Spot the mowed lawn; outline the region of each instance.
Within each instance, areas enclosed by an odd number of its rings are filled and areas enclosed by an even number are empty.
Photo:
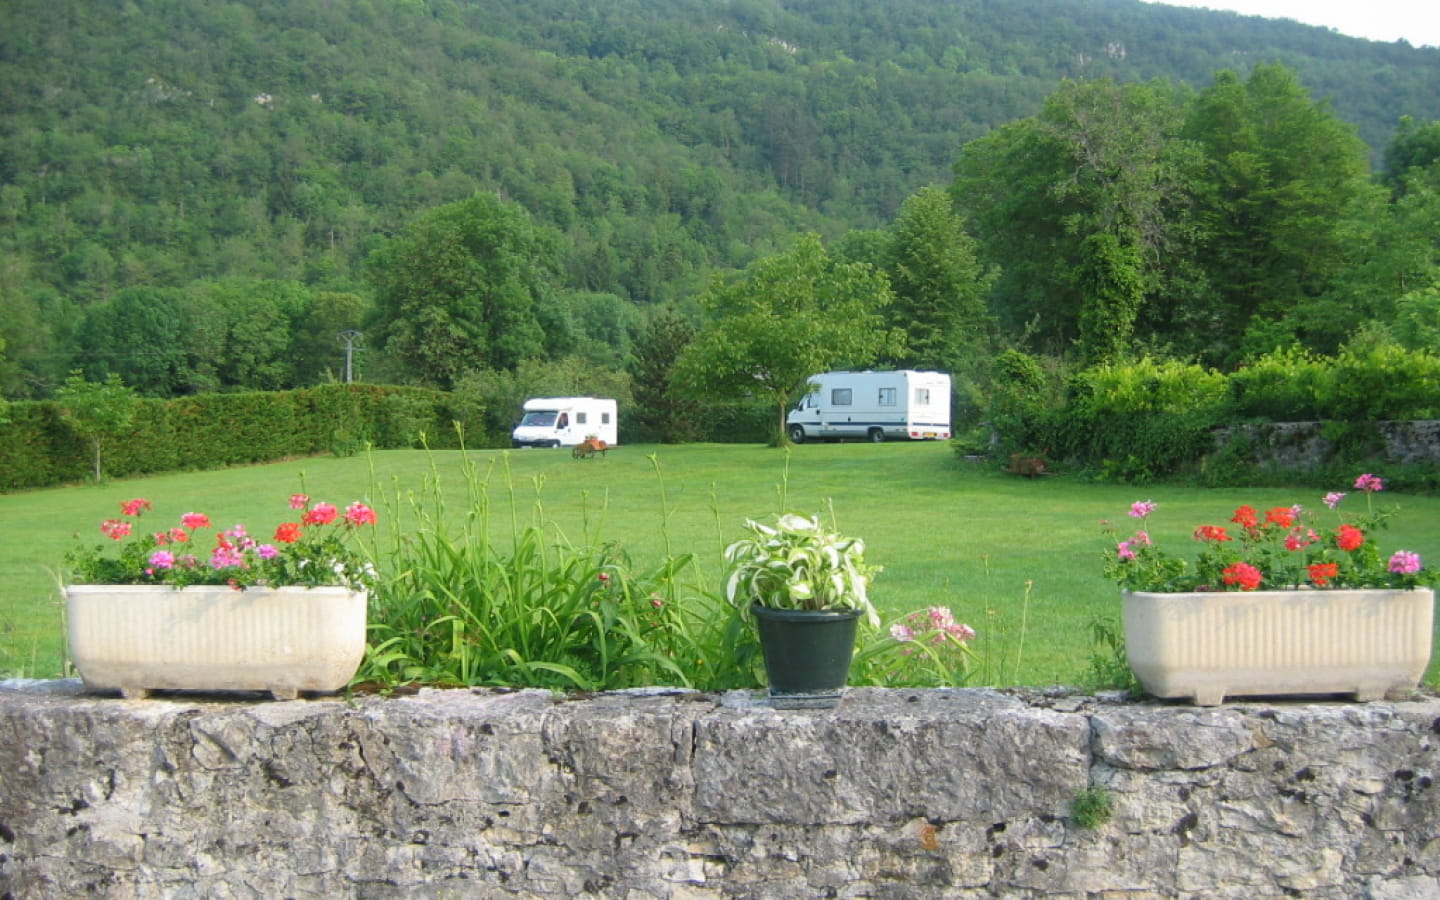
[[[412,501],[431,504],[435,485],[444,493],[444,516],[457,520],[472,507],[473,483],[482,483],[496,542],[503,544],[514,523],[548,522],[556,540],[623,546],[638,567],[658,562],[666,553],[695,553],[701,588],[720,590],[722,547],[741,535],[744,521],[785,511],[834,514],[842,531],[865,538],[869,560],[884,567],[873,587],[874,598],[888,618],[933,605],[944,605],[979,632],[980,682],[999,685],[1079,684],[1092,654],[1091,621],[1119,615],[1118,590],[1100,575],[1111,542],[1103,531],[1106,519],[1128,532],[1134,525],[1125,515],[1131,501],[1150,498],[1160,504],[1149,530],[1172,550],[1187,552],[1190,532],[1198,524],[1222,524],[1241,502],[1261,508],[1298,503],[1323,511],[1316,489],[1216,490],[1088,484],[1062,474],[1029,480],[960,461],[944,443],[805,444],[786,451],[750,445],[621,446],[602,458],[574,460],[567,450],[477,451],[385,451],[349,458],[315,458],[220,471],[186,473],[0,496],[0,676],[54,677],[65,673],[63,607],[57,588],[65,553],[81,541],[103,543],[99,521],[117,514],[122,500],[143,496],[155,505],[141,525],[159,530],[189,511],[207,512],[220,528],[240,521],[260,535],[288,518],[287,495],[300,490],[341,506],[360,498],[377,506],[384,520],[377,533],[384,542],[413,525]],[[1440,498],[1378,495],[1402,506],[1402,513],[1381,539],[1382,550],[1409,549],[1440,566]]]

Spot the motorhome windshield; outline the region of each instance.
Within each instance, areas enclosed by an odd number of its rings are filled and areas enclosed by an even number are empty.
[[[556,420],[557,412],[552,410],[547,410],[543,411],[531,411],[525,413],[519,425],[524,426],[550,427],[554,425]]]

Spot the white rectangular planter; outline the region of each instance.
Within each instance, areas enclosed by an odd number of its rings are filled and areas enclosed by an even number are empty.
[[[1164,698],[1186,698],[1201,706],[1219,705],[1227,696],[1346,693],[1364,701],[1415,688],[1427,669],[1433,641],[1434,594],[1432,590],[1335,590],[1304,589],[1283,591],[1168,593],[1125,592],[1122,601],[1128,661],[1147,693]]]
[[[75,585],[66,587],[69,643],[74,664],[89,689],[119,690],[127,697],[144,697],[149,690],[264,690],[281,699],[293,699],[300,692],[335,692],[345,686],[357,671],[365,650],[367,593],[339,587],[294,587],[234,589],[226,586]]]

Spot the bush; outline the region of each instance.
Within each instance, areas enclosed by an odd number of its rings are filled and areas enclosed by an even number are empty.
[[[1052,419],[1058,454],[1086,462],[1103,478],[1139,482],[1174,473],[1203,455],[1212,446],[1211,429],[1221,421],[1228,389],[1224,376],[1196,365],[1146,360],[1131,363],[1102,365],[1083,371],[1072,380],[1068,404]]]
[[[1322,418],[1348,422],[1361,422],[1436,418],[1440,413],[1440,357],[1425,351],[1408,351],[1392,343],[1345,350],[1333,362],[1319,383],[1317,405]]]
[[[1318,396],[1327,373],[1327,362],[1299,348],[1276,349],[1229,376],[1230,415],[1237,420],[1254,419],[1273,421],[1307,421],[1321,418]]]
[[[990,371],[988,392],[983,402],[986,417],[994,437],[990,449],[1003,459],[1011,453],[1040,454],[1051,444],[1052,412],[1061,404],[1056,380],[1039,358],[1014,349],[1003,352],[996,357]],[[970,442],[956,448],[960,453],[970,453],[974,443],[973,437]]]
[[[418,388],[339,384],[294,391],[195,395],[171,400],[138,400],[134,418],[120,440],[107,441],[104,466],[109,477],[124,477],[180,469],[205,469],[328,452],[358,452],[368,444],[380,447],[413,447],[421,430],[436,437],[432,446],[455,446],[445,394]],[[9,422],[0,424],[0,491],[46,487],[85,479],[92,463],[86,444],[64,420],[55,401],[10,403]]]

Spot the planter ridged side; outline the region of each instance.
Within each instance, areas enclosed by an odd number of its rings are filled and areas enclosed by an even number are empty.
[[[270,691],[277,698],[290,699],[302,692],[337,692],[352,679],[364,655],[366,632],[367,594],[340,587],[293,587],[232,589],[226,586],[74,585],[66,587],[69,643],[73,661],[87,687],[98,690],[118,690],[128,697],[143,697],[150,690]]]
[[[1184,698],[1203,706],[1219,705],[1227,696],[1350,694],[1363,701],[1415,689],[1427,668],[1433,643],[1434,595],[1433,590],[1337,590],[1305,589],[1278,591],[1169,593],[1125,592],[1123,598],[1125,641],[1130,665],[1147,692],[1160,698]]]

